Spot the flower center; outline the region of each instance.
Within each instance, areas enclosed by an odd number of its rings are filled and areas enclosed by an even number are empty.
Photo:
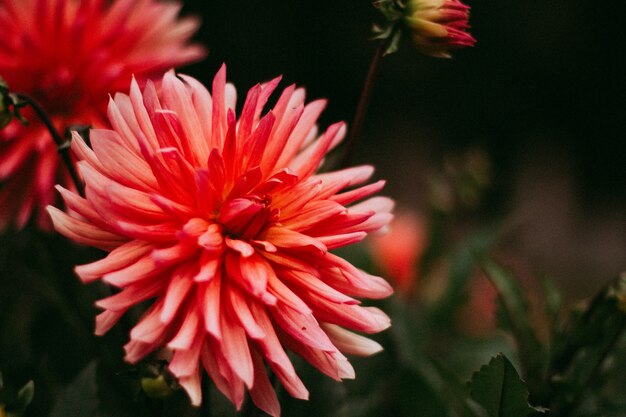
[[[257,196],[250,196],[237,198],[227,201],[222,207],[219,216],[216,220],[223,225],[225,233],[234,238],[241,239],[254,239],[268,227],[278,221],[279,211],[271,207],[271,196],[265,195],[261,197]]]

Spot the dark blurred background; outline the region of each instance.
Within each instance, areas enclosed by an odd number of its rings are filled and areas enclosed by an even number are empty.
[[[624,269],[626,256],[626,171],[624,138],[626,125],[626,60],[622,60],[626,47],[625,3],[616,1],[596,2],[577,0],[530,0],[522,1],[470,0],[472,33],[478,41],[476,47],[456,52],[453,60],[435,59],[419,54],[406,37],[399,52],[384,59],[360,141],[353,162],[376,164],[379,177],[389,179],[386,191],[404,207],[424,208],[428,177],[439,169],[447,157],[474,149],[484,152],[491,160],[492,188],[475,218],[501,216],[515,224],[508,240],[508,247],[532,267],[533,273],[549,273],[581,297]],[[294,82],[307,88],[309,98],[327,97],[330,103],[321,120],[322,128],[337,120],[351,120],[375,45],[369,38],[372,22],[383,20],[368,0],[269,1],[253,0],[219,1],[194,0],[185,2],[184,13],[202,15],[203,23],[198,39],[211,49],[207,61],[185,70],[208,84],[221,63],[227,63],[229,80],[237,86],[241,102],[248,87],[282,73],[284,86]]]

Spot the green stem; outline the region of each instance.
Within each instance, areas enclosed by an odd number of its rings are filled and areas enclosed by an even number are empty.
[[[52,137],[57,147],[57,149],[70,175],[72,180],[80,194],[83,195],[83,187],[71,159],[69,152],[69,141],[65,140],[58,131],[53,124],[43,108],[37,101],[29,96],[22,93],[16,93],[15,96],[20,100],[30,105],[37,116],[44,124]]]
[[[356,110],[354,118],[349,130],[348,136],[346,142],[346,149],[340,165],[341,168],[346,167],[350,164],[354,148],[360,133],[370,100],[372,88],[378,72],[382,58],[388,46],[390,38],[380,41],[370,65]]]

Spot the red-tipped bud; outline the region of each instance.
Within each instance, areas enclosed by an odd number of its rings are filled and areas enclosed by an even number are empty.
[[[469,7],[458,0],[410,0],[407,5],[405,20],[412,32],[412,37],[419,50],[427,55],[443,58],[450,58],[453,50],[474,45],[476,41],[467,31],[469,27]]]

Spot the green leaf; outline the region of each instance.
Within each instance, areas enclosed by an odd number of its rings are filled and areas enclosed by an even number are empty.
[[[531,406],[528,402],[528,389],[509,360],[503,355],[499,354],[477,372],[473,376],[469,386],[471,398],[484,408],[489,417],[525,417],[535,413],[544,411]]]
[[[510,330],[515,339],[524,375],[533,386],[543,379],[547,361],[547,351],[540,343],[530,322],[528,301],[522,288],[516,278],[510,273],[492,261],[483,257],[480,262],[488,277],[497,290],[499,305],[499,316]]]
[[[572,317],[554,350],[549,369],[550,378],[544,396],[551,401],[555,416],[569,416],[578,406],[584,397],[589,397],[593,395],[593,381],[611,369],[603,369],[603,365],[608,357],[615,352],[626,327],[626,310],[623,303],[626,298],[626,274],[623,274],[600,291],[584,311],[576,310],[572,313]]]
[[[467,286],[476,265],[476,254],[483,254],[498,238],[500,231],[500,224],[494,224],[479,231],[460,244],[458,248],[451,254],[450,259],[451,264],[445,291],[431,308],[431,316],[429,321],[432,323],[440,323],[449,324],[453,319],[458,308],[466,301],[467,295]],[[434,221],[443,221],[442,218]],[[433,250],[437,253],[437,248]]]
[[[26,384],[22,387],[18,393],[16,402],[12,408],[14,413],[18,415],[22,414],[30,404],[33,400],[35,388],[32,380]]]

